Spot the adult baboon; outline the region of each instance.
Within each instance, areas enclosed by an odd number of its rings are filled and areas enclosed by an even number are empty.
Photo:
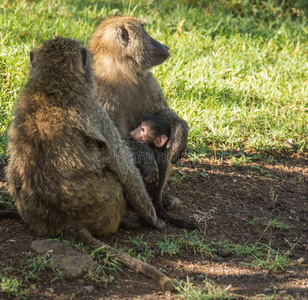
[[[113,123],[97,100],[90,55],[78,42],[69,39],[57,38],[44,43],[30,53],[32,67],[29,80],[17,102],[15,116],[9,131],[9,151],[10,157],[6,173],[10,193],[15,200],[17,209],[24,221],[29,224],[31,229],[40,235],[52,236],[62,233],[93,245],[105,247],[133,268],[145,273],[159,282],[163,288],[172,289],[170,279],[148,265],[144,266],[138,261],[94,239],[91,234],[100,235],[117,230],[128,201],[149,224],[161,230],[163,222],[157,218],[154,207],[148,196],[140,175],[130,154]]]
[[[152,66],[159,65],[169,57],[168,47],[158,42],[148,35],[144,28],[145,22],[141,20],[125,16],[117,16],[104,19],[99,25],[90,39],[89,48],[93,58],[93,64],[98,86],[98,99],[116,125],[124,139],[128,138],[130,131],[137,127],[144,116],[154,114],[166,120],[171,126],[171,132],[167,147],[171,151],[172,163],[177,162],[186,150],[188,133],[188,124],[180,118],[170,109],[159,85],[149,70]],[[143,175],[145,181],[149,184],[153,181],[155,182],[158,170],[152,150],[146,145],[141,145],[136,142],[129,145],[137,158],[137,165]],[[164,205],[172,204],[172,197],[169,197]]]

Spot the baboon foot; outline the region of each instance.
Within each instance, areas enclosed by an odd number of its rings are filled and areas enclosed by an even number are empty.
[[[166,193],[163,194],[162,202],[165,209],[166,210],[173,210],[177,208],[181,205],[182,201],[178,198]]]

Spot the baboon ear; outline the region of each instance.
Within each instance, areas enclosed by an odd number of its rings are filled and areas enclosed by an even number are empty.
[[[154,143],[155,147],[159,148],[163,147],[166,142],[168,139],[169,138],[165,135],[162,135],[158,137],[154,140]]]
[[[86,66],[87,56],[88,55],[87,52],[86,48],[83,47],[82,50],[81,55],[82,53],[82,61],[84,68]]]
[[[34,66],[34,61],[33,63],[34,57],[34,51],[30,51],[30,61],[33,68]]]
[[[116,30],[117,36],[119,43],[123,45],[127,45],[128,44],[129,36],[129,35],[126,29],[122,27],[118,26],[117,25]]]

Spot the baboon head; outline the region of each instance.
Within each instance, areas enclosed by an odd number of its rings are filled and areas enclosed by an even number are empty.
[[[170,124],[164,120],[154,115],[149,117],[144,118],[141,124],[136,128],[130,132],[131,138],[141,143],[145,143],[149,145],[157,148],[161,148],[165,146],[170,134]]]
[[[125,16],[116,16],[114,17],[108,17],[101,22],[92,36],[90,43],[90,50],[93,55],[104,55],[117,62],[122,61],[125,65],[130,64],[136,71],[143,71],[149,69],[154,66],[163,63],[169,56],[168,47],[160,43],[147,34],[144,28],[146,23],[142,20]]]
[[[45,85],[49,83],[53,86],[55,84],[61,85],[61,83],[66,84],[70,82],[70,77],[74,77],[75,81],[84,82],[85,80],[92,83],[94,77],[91,65],[91,56],[86,48],[83,47],[80,43],[74,40],[59,37],[45,42],[30,52],[30,59],[32,68],[30,73],[35,80],[40,80],[44,81]]]

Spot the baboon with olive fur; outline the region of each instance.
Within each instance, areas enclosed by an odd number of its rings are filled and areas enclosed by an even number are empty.
[[[99,25],[90,39],[89,48],[93,58],[93,65],[97,83],[98,99],[118,128],[123,139],[128,139],[130,131],[138,126],[144,116],[155,114],[164,119],[171,125],[171,133],[167,146],[167,150],[171,151],[167,174],[163,174],[167,178],[171,168],[171,157],[173,163],[177,162],[186,151],[188,132],[188,124],[174,113],[170,108],[157,81],[149,70],[153,66],[163,63],[169,56],[168,47],[158,42],[148,35],[144,28],[145,22],[138,19],[126,16],[116,16],[104,19]],[[157,182],[158,170],[153,153],[148,145],[129,142],[129,146],[136,156],[136,163],[142,174],[146,183]],[[172,204],[173,198],[169,196],[163,205]]]
[[[155,278],[163,288],[172,289],[171,280],[149,264],[145,266],[140,262],[93,238],[91,234],[100,235],[117,231],[128,201],[149,224],[159,229],[163,228],[163,222],[157,218],[153,205],[147,194],[139,172],[135,166],[133,159],[113,123],[97,100],[94,79],[89,52],[76,41],[62,38],[57,38],[42,44],[30,53],[32,67],[30,73],[29,80],[16,104],[15,116],[9,131],[9,142],[8,146],[10,157],[6,172],[10,194],[15,200],[17,209],[23,220],[39,235],[52,236],[62,233],[66,236],[97,246],[103,246],[133,268]]]

